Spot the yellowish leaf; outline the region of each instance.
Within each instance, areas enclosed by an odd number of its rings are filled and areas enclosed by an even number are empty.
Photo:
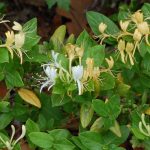
[[[22,88],[21,87],[18,91],[19,96],[25,101],[30,104],[35,106],[39,108],[41,108],[41,104],[39,99],[33,91],[26,89]]]

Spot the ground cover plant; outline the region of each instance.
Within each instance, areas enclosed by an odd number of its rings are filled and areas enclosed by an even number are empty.
[[[66,25],[58,27],[48,41],[40,42],[40,37],[37,33],[37,19],[33,18],[24,24],[15,21],[11,22],[2,17],[0,21],[0,26],[7,25],[10,29],[4,33],[4,38],[0,38],[0,80],[6,87],[5,95],[0,100],[0,149],[17,150],[23,149],[23,144],[29,149],[60,150],[115,150],[134,149],[139,148],[149,150],[150,142],[150,120],[149,122],[150,109],[149,100],[150,88],[150,3],[145,3],[139,10],[129,11],[120,10],[115,21],[98,12],[89,11],[85,14],[90,27],[94,31],[92,35],[85,30],[77,37],[72,34],[66,37]]]

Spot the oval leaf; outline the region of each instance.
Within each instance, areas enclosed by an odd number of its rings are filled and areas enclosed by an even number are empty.
[[[30,104],[35,106],[39,108],[41,108],[41,104],[39,98],[36,96],[34,92],[26,89],[20,88],[18,91],[19,96],[25,101]]]

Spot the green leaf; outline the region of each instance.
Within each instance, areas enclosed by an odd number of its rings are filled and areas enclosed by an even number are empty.
[[[63,140],[59,140],[53,144],[53,147],[57,150],[74,150],[75,147],[69,140],[65,139],[61,139]]]
[[[84,48],[84,50],[88,50],[87,49],[92,47],[96,45],[96,43],[90,36],[86,30],[82,31],[84,32],[81,32],[76,41],[76,44],[79,46]]]
[[[109,116],[108,111],[109,111],[108,108],[109,110],[108,106],[104,103],[104,101],[96,99],[95,98],[92,102],[94,110],[97,114],[103,117],[108,117]]]
[[[35,143],[35,145],[40,147],[43,148],[51,148],[53,144],[53,139],[48,133],[40,132],[33,132],[29,134],[29,138],[34,145]]]
[[[148,3],[144,3],[143,7],[141,9],[144,14],[144,16],[149,17],[150,15],[150,4]]]
[[[120,31],[116,24],[113,22],[108,18],[102,14],[96,12],[88,11],[90,12],[86,12],[88,13],[86,14],[88,22],[93,31],[96,35],[100,35],[99,26],[100,23],[105,23],[107,25],[106,32],[106,33],[111,34],[111,35],[116,34]]]
[[[123,136],[119,137],[117,136],[113,133],[109,131],[104,133],[106,134],[102,135],[103,137],[104,142],[106,145],[110,144],[114,144],[119,146],[119,145],[124,143],[127,139],[129,135],[129,129],[125,126],[120,126],[121,134]]]
[[[0,117],[0,130],[1,130],[8,126],[12,120],[13,118],[11,114],[9,113],[4,113],[6,114],[1,114]]]
[[[90,131],[99,132],[100,132],[100,131],[102,128],[104,124],[102,117],[98,117],[100,118],[97,118],[93,124],[90,129]]]
[[[56,140],[60,140],[65,138],[69,138],[71,135],[69,131],[65,129],[55,129],[47,132]]]
[[[86,128],[89,124],[92,119],[93,115],[94,112],[91,104],[89,103],[86,103],[82,104],[80,112],[80,120],[83,128]]]
[[[57,0],[46,0],[46,2],[48,6],[49,10],[50,9],[56,4]]]
[[[38,19],[34,18],[30,20],[23,25],[23,31],[25,34],[25,42],[22,49],[26,51],[27,51],[31,50],[33,46],[34,46],[39,42],[40,38],[37,34],[37,20]]]
[[[80,132],[79,138],[81,142],[87,149],[92,150],[102,150],[103,149],[103,145],[104,141],[102,136],[98,133],[93,132],[89,131],[81,133]]]
[[[70,100],[71,102],[71,98],[64,94],[58,95],[60,94],[52,94],[51,96],[52,106],[54,107],[55,106],[59,106],[64,105],[64,104],[69,102]]]
[[[102,83],[100,85],[100,89],[103,90],[109,90],[114,88],[115,84],[115,80],[113,76],[111,74],[107,73],[103,72],[105,73],[101,73],[101,76],[100,76],[102,80]]]
[[[84,51],[84,54],[82,59],[82,63],[85,67],[86,63],[86,59],[89,58],[93,58],[94,60],[94,66],[98,67],[101,66],[102,62],[103,63],[105,55],[104,48],[105,47],[101,45],[97,45],[93,47]]]
[[[149,54],[150,52],[150,48],[149,47],[143,39],[139,46],[139,50],[140,54],[142,57],[146,56],[147,51]]]
[[[26,122],[26,129],[28,134],[32,132],[39,132],[40,130],[38,124],[33,121],[30,119],[29,118]]]
[[[52,36],[51,35],[50,41],[52,41],[54,49],[55,50],[60,50],[60,47],[63,43],[66,33],[66,26],[64,25],[62,25],[56,29]]]
[[[1,101],[0,104],[0,112],[9,112],[9,105],[10,103],[6,101]]]
[[[69,11],[70,7],[70,0],[62,0],[64,1],[60,0],[57,0],[58,6],[59,7],[66,10],[67,11]]]
[[[18,72],[14,70],[15,71],[9,72],[6,73],[6,77],[5,81],[8,88],[19,87],[25,86],[24,85],[24,84],[19,73]]]
[[[9,57],[8,50],[5,48],[0,48],[0,63],[9,62]]]

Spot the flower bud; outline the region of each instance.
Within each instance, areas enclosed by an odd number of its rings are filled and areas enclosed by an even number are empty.
[[[68,55],[69,59],[72,59],[70,60],[74,59],[75,55],[75,45],[74,45],[70,43],[68,43],[65,47],[66,51]]]
[[[100,71],[99,67],[94,67],[93,72],[93,78],[96,79],[100,76]]]
[[[143,22],[139,24],[138,25],[137,27],[139,31],[140,32],[143,34],[149,34],[150,32],[149,27],[147,22]]]
[[[7,39],[6,40],[6,44],[7,46],[11,46],[13,44],[15,36],[14,37],[14,32],[12,31],[7,31],[5,34]]]
[[[129,21],[124,21],[124,23],[121,19],[120,24],[120,26],[123,31],[126,32],[129,24]]]
[[[133,39],[136,41],[140,41],[142,36],[141,31],[140,33],[138,29],[135,29],[133,36]]]
[[[99,25],[99,31],[102,33],[104,33],[105,29],[106,31],[107,25],[105,23],[101,22]]]
[[[94,65],[94,59],[92,58],[88,58],[86,59],[87,71],[89,75],[89,77],[92,77]]]
[[[121,40],[119,40],[118,47],[119,52],[120,51],[124,51],[125,49],[125,40],[124,42],[121,38]]]
[[[133,51],[134,47],[133,43],[127,42],[126,49],[125,49],[127,53],[131,53]]]

